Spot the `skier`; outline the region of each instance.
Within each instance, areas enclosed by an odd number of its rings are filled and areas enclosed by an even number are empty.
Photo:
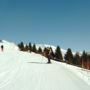
[[[2,52],[4,48],[2,44],[1,47]]]
[[[48,58],[48,62],[46,63],[51,63],[51,59],[50,61],[51,58],[50,53],[51,55],[51,50],[52,49],[48,48],[46,50],[46,57]]]

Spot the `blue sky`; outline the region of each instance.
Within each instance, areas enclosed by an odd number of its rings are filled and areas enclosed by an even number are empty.
[[[90,40],[89,42],[90,36],[90,0],[0,0],[0,39],[3,39],[11,41],[17,43],[23,41],[26,43],[32,42],[33,43],[49,44],[54,45],[58,45],[65,49],[70,48],[74,51],[81,51],[83,50],[90,51]]]

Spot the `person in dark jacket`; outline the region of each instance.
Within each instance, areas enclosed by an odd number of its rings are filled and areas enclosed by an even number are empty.
[[[4,47],[5,46],[1,45],[1,49],[3,52]]]
[[[46,50],[46,57],[48,58],[48,62],[46,63],[51,63],[51,61],[50,58],[51,60],[50,53],[51,55],[51,50],[52,49],[48,48]]]

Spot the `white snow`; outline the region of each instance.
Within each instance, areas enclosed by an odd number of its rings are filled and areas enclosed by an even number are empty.
[[[13,47],[13,44],[11,43],[10,43],[7,45],[6,46],[4,41],[5,48],[8,48],[3,51],[4,52],[0,51],[0,90],[90,90],[90,85],[86,82],[90,82],[90,80],[89,79],[85,81],[85,77],[87,77],[87,73],[82,79],[80,74],[76,74],[82,69],[78,68],[76,70],[76,67],[69,65],[63,64],[65,63],[56,62],[52,60],[52,64],[46,64],[47,60],[46,58],[38,54],[25,52],[22,52],[15,49],[16,47]],[[11,49],[10,45],[11,46],[14,48]]]
[[[19,50],[16,44],[14,44],[14,43],[3,40],[2,41],[1,43],[0,41],[0,46],[3,45],[4,47],[4,49],[5,51],[9,50],[10,51],[15,50],[13,51],[18,50]],[[1,48],[0,50],[1,52]]]
[[[89,86],[90,84],[90,70],[89,70],[82,68],[74,66],[64,63],[61,64],[64,66],[74,73],[79,77],[85,81]]]

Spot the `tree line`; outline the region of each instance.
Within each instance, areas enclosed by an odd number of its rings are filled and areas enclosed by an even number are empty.
[[[78,52],[75,54],[73,54],[71,49],[69,48],[68,48],[66,53],[63,57],[61,50],[62,49],[58,46],[57,46],[55,51],[53,51],[52,47],[48,47],[51,49],[50,58],[56,61],[64,62],[69,64],[77,66],[82,67],[86,69],[90,69],[90,54],[89,54],[86,52],[84,50],[81,56]],[[34,52],[38,54],[40,54],[46,57],[48,56],[45,56],[45,53],[47,49],[47,47],[45,47],[42,51],[42,49],[40,46],[37,50],[36,45],[37,44],[32,44],[30,43],[25,45],[22,41],[21,43],[18,44],[19,49],[22,51]]]

